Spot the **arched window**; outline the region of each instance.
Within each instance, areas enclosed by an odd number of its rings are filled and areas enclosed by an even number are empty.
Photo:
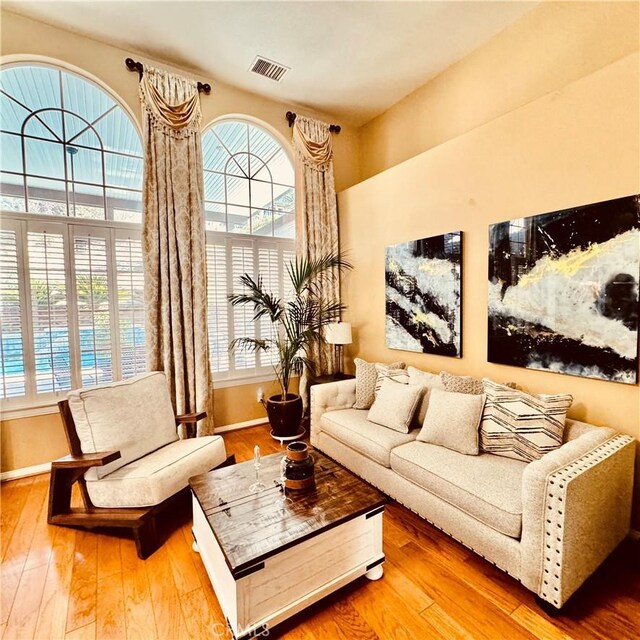
[[[2,133],[1,188],[3,209],[60,216],[121,221],[140,222],[142,178],[142,149],[139,135],[128,114],[116,100],[97,85],[71,72],[47,65],[21,64],[2,68],[1,76],[0,111]]]
[[[294,217],[294,204],[295,198],[293,166],[285,150],[275,137],[258,125],[244,121],[233,120],[220,122],[207,129],[203,136],[203,151],[206,222],[208,230],[284,238],[293,238],[295,234]]]
[[[239,336],[267,337],[272,329],[269,321],[254,322],[250,311],[245,308],[231,308],[226,296],[237,289],[239,276],[246,272],[260,276],[269,288],[279,296],[286,297],[288,280],[286,265],[295,255],[295,193],[293,165],[287,151],[275,136],[264,127],[252,121],[236,118],[217,121],[202,134],[205,205],[205,219],[207,234],[209,337],[211,364],[216,380],[245,378],[271,374],[272,357],[262,353],[259,358],[247,352],[228,353],[229,342]]]
[[[120,101],[96,82],[53,64],[26,62],[3,65],[0,69],[0,204],[2,215],[0,230],[0,398],[3,410],[46,405],[70,388],[91,385],[129,377],[145,370],[143,280],[140,232],[142,176],[142,147],[137,128]]]

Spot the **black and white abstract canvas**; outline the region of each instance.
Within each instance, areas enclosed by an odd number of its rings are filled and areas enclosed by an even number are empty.
[[[490,226],[488,329],[488,359],[492,362],[632,384],[637,382],[638,360],[638,284],[640,277],[640,196],[631,196],[571,209],[498,223]]]
[[[386,294],[386,343],[389,348],[456,357],[461,357],[461,281],[462,273],[461,232],[455,232],[386,247],[385,266]]]

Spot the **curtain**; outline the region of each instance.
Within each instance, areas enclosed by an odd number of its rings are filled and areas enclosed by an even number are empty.
[[[166,374],[175,411],[180,415],[207,410],[208,418],[198,424],[197,435],[213,434],[212,400],[207,329],[207,304],[205,239],[203,209],[203,177],[200,128],[201,116],[197,82],[146,66],[140,84],[140,94],[143,114],[144,164],[144,188],[143,252],[145,287],[147,363],[150,370],[163,370]],[[181,425],[180,437],[187,437]]]
[[[332,159],[332,139],[329,124],[298,115],[294,121],[292,138],[295,154],[296,186],[296,250],[298,256],[313,260],[332,252],[336,253],[339,249],[337,208]],[[322,375],[334,373],[336,364],[333,347],[325,343],[316,345],[310,355],[315,365],[315,375]],[[340,296],[338,272],[333,279],[323,278],[323,295],[332,300],[339,300]],[[305,371],[300,382],[300,393],[305,403],[307,395],[307,375]]]

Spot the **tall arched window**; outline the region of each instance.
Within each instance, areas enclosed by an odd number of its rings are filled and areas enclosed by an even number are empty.
[[[70,388],[112,381],[144,371],[143,284],[140,234],[142,175],[142,147],[136,126],[117,98],[97,83],[76,72],[50,64],[28,62],[3,65],[0,71],[0,203],[2,215],[0,234],[0,327],[1,379],[0,398],[4,409],[45,405]]]
[[[218,381],[225,378],[236,379],[270,373],[271,356],[262,353],[257,360],[255,355],[243,352],[229,354],[228,345],[233,338],[240,336],[268,337],[272,328],[267,320],[255,323],[249,310],[245,308],[231,308],[227,301],[227,295],[238,288],[238,277],[245,272],[260,276],[275,294],[286,296],[288,279],[285,265],[294,257],[295,218],[294,213],[295,194],[293,165],[285,148],[267,129],[249,120],[230,118],[215,123],[202,134],[206,226],[207,236],[209,335],[212,368]]]

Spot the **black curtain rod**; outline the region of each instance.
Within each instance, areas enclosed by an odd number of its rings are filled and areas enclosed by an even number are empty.
[[[297,115],[296,113],[289,111],[285,114],[290,127],[292,127],[296,119]],[[341,126],[336,124],[330,124],[329,128],[330,132],[333,132],[337,134],[341,132]]]
[[[136,72],[139,74],[139,78],[141,79],[144,71],[144,67],[142,63],[135,61],[131,58],[126,58],[125,63],[126,66],[129,71]],[[207,83],[198,82],[197,85],[198,91],[202,93],[209,94],[211,90],[211,86]]]

